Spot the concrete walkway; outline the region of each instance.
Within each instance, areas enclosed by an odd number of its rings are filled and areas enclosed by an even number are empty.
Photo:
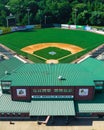
[[[13,121],[11,125],[10,122],[11,121],[0,121],[0,130],[104,130],[104,121],[92,121],[92,124],[88,125],[84,125],[83,123],[83,120],[81,123],[82,125],[79,124],[79,126],[77,125],[73,126],[75,125],[65,126],[47,126],[43,124],[42,125],[38,125],[37,122],[31,121]]]

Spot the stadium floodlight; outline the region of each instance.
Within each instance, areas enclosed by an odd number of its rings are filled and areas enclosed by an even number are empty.
[[[47,24],[47,16],[45,14],[45,24]]]
[[[29,18],[30,14],[29,16],[30,10],[31,9],[27,8],[28,16],[28,25],[30,25],[30,16]]]
[[[75,15],[74,19],[75,17],[74,23],[76,26],[77,22],[77,9],[75,7],[74,11]]]

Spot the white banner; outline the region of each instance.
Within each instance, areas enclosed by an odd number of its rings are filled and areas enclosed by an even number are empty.
[[[61,24],[61,28],[68,29],[69,27],[69,25],[67,24]]]
[[[88,94],[88,89],[79,89],[79,96],[87,96]]]
[[[76,25],[70,25],[70,29],[76,29]]]

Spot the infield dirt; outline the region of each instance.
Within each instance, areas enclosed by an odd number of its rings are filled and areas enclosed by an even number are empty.
[[[67,50],[71,52],[73,54],[77,53],[83,50],[83,49],[77,46],[71,44],[57,43],[38,43],[40,44],[36,44],[28,46],[27,46],[21,49],[21,50],[30,54],[34,54],[32,53],[35,52],[35,51],[49,47],[56,47],[62,49]]]

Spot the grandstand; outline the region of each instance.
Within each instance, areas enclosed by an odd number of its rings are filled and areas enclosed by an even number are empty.
[[[94,49],[91,53],[92,56],[91,57],[99,59],[98,57],[99,57],[100,55],[101,57],[104,52],[104,44]]]
[[[0,45],[0,53],[1,59],[0,57],[1,60],[6,59],[8,59],[14,56],[15,54],[16,53],[5,46],[1,44]]]

